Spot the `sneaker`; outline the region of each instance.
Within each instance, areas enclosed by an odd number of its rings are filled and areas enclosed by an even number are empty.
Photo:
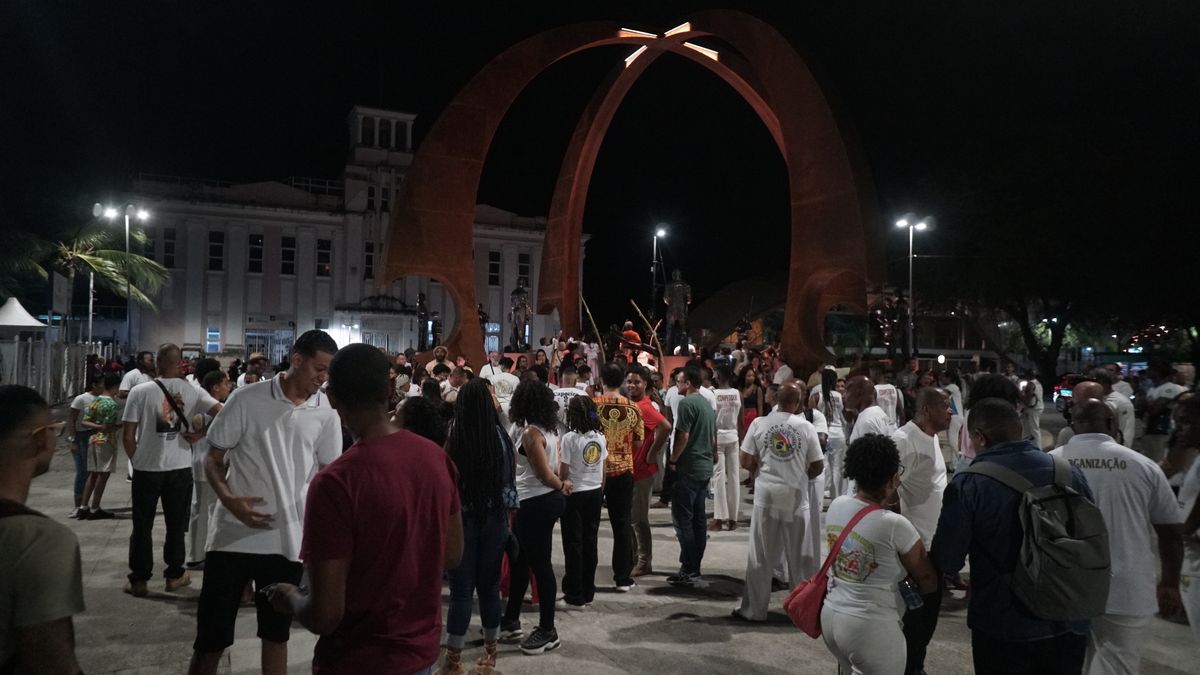
[[[539,626],[535,629],[531,635],[521,642],[520,649],[525,655],[539,655],[545,652],[558,648],[561,644],[556,629],[551,628],[547,630]]]
[[[698,588],[705,588],[707,585],[698,574],[690,573],[682,573],[675,576],[672,582],[672,577],[668,577],[668,583],[677,587]]]
[[[78,518],[80,514],[84,512],[84,509],[81,507],[76,507],[66,516],[69,518],[74,519]]]
[[[667,583],[674,585],[678,583],[688,575],[681,570],[681,571],[673,575],[669,575],[666,579]]]
[[[92,518],[91,512],[89,510],[81,508],[82,509],[78,509],[76,515],[72,517],[82,521],[87,520]]]
[[[630,579],[624,582],[617,582],[615,586],[616,591],[622,593],[626,593],[631,591],[637,585],[636,580]]]
[[[167,578],[165,582],[165,588],[166,592],[172,592],[190,585],[191,583],[190,575],[186,570],[181,576],[174,579]]]
[[[90,512],[87,519],[92,520],[114,519],[116,515],[111,512],[101,509],[97,509]]]
[[[728,531],[734,531],[738,529],[738,524],[736,520],[726,520],[725,523],[725,529]]]
[[[124,592],[138,598],[143,598],[148,596],[148,586],[146,581],[127,581],[123,591]]]
[[[587,609],[590,605],[590,603],[577,603],[569,601],[565,597],[557,600],[555,605],[557,610],[570,611],[575,611]]]
[[[515,619],[514,621],[502,621],[499,636],[499,640],[504,641],[511,641],[516,640],[524,636],[520,621]]]
[[[638,563],[631,572],[631,577],[638,577],[650,575],[654,572],[650,563]]]
[[[708,531],[713,532],[717,532],[722,531],[723,527],[723,523],[719,520],[714,519],[709,522],[707,527]]]
[[[734,619],[745,622],[756,623],[760,623],[764,621],[762,620],[752,619],[746,616],[738,609],[735,609],[731,611],[730,617]]]

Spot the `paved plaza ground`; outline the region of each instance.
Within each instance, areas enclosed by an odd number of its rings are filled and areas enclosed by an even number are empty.
[[[542,657],[521,656],[515,645],[502,646],[498,670],[507,675],[522,673],[580,674],[681,673],[833,674],[837,668],[822,641],[809,638],[790,625],[779,606],[786,594],[776,592],[770,622],[751,626],[728,618],[740,595],[746,558],[749,509],[745,509],[739,530],[712,534],[703,566],[712,587],[705,591],[683,591],[666,585],[665,576],[676,569],[678,552],[667,510],[652,510],[657,575],[646,577],[627,595],[612,591],[610,566],[611,534],[606,522],[601,525],[599,591],[595,602],[588,611],[559,613],[557,621],[563,647]],[[121,592],[127,571],[130,489],[123,479],[124,461],[105,494],[105,507],[118,513],[117,520],[80,522],[66,517],[70,510],[73,466],[63,439],[49,473],[35,479],[28,504],[69,525],[81,543],[87,611],[76,618],[77,653],[84,673],[184,673],[194,635],[197,600],[204,573],[192,572],[193,586],[172,594],[163,593],[160,559],[148,599],[136,599]],[[1195,674],[1199,652],[1187,628],[1156,619],[1147,630],[1143,651],[1143,674]],[[929,674],[972,672],[965,601],[947,598],[926,664]],[[221,672],[258,673],[258,651],[253,608],[240,611],[236,643],[228,653]],[[297,626],[290,641],[290,672],[309,673],[314,637]],[[536,609],[529,605],[522,620],[527,630],[536,624]],[[161,516],[156,523],[156,558],[160,556],[163,528]],[[469,643],[467,654],[472,662],[481,642]],[[1048,414],[1047,427],[1063,424]],[[556,569],[562,570],[560,550],[555,556]],[[471,632],[478,636],[477,614]]]

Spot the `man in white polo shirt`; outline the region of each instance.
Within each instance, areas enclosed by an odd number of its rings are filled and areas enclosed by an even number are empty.
[[[158,504],[161,499],[166,529],[164,550],[166,590],[170,592],[190,584],[190,578],[185,569],[185,540],[192,498],[192,444],[203,435],[193,430],[192,417],[199,414],[217,414],[222,405],[204,391],[191,386],[180,375],[181,350],[177,345],[165,344],[159,350],[157,360],[158,378],[134,386],[129,392],[123,414],[123,443],[134,472],[132,490],[132,525],[128,561],[130,571],[125,592],[142,598],[148,594],[147,583],[153,572],[153,545],[152,532]]]
[[[197,635],[189,674],[215,673],[223,651],[233,643],[235,622],[243,589],[252,579],[259,590],[273,583],[299,584],[303,570],[299,558],[307,486],[317,470],[338,458],[342,449],[341,421],[321,390],[337,345],[324,331],[312,330],[300,335],[292,349],[289,369],[272,379],[237,388],[208,430],[209,451],[206,468],[208,479],[219,500],[211,519],[203,584],[197,615]],[[287,645],[292,617],[275,611],[263,596],[256,597],[258,634],[262,642],[263,673],[285,673],[287,668]]]
[[[136,367],[124,374],[120,384],[117,399],[123,413],[125,402],[131,390],[139,384],[152,381],[155,374],[155,357],[152,352],[142,351],[137,354],[135,362]],[[132,462],[128,462],[126,483],[132,481],[134,468]]]
[[[1075,402],[1072,421],[1076,434],[1066,445],[1050,452],[1066,459],[1084,474],[1108,527],[1112,577],[1105,615],[1091,619],[1083,674],[1138,673],[1141,632],[1158,610],[1167,615],[1178,612],[1181,606],[1179,584],[1183,553],[1182,526],[1184,516],[1162,471],[1152,460],[1112,440],[1117,428],[1116,413],[1099,399]],[[1156,589],[1151,529],[1157,533],[1162,577]]]
[[[945,461],[940,448],[938,434],[948,429],[952,415],[949,395],[941,389],[927,387],[917,391],[915,417],[891,435],[899,451],[902,473],[899,491],[900,513],[912,523],[922,538],[927,550],[931,545],[941,511],[943,494],[947,485]],[[902,619],[907,648],[907,673],[923,673],[927,647],[936,629],[942,594],[939,589],[932,593],[923,595],[924,603],[921,608],[907,611]]]

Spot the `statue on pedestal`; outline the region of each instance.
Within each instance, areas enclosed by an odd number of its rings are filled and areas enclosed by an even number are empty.
[[[529,324],[534,312],[529,302],[529,291],[526,287],[527,279],[521,278],[510,296],[510,303],[511,309],[509,315],[511,325],[510,346],[516,351],[521,352],[528,351],[530,346],[526,341],[526,336]]]
[[[418,339],[417,350],[421,353],[430,349],[435,345],[430,345],[429,318],[429,312],[426,297],[424,293],[418,293],[416,304],[418,331]]]
[[[690,352],[686,326],[689,308],[692,301],[691,286],[682,279],[681,271],[677,269],[672,272],[672,279],[666,286],[663,299],[667,307],[665,317],[667,335],[666,354],[674,354],[677,346],[681,355],[686,355]]]

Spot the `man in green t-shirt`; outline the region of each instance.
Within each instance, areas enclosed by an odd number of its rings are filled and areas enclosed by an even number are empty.
[[[678,405],[678,414],[674,424],[674,443],[669,465],[677,474],[672,497],[672,520],[680,546],[680,572],[667,578],[672,585],[702,588],[705,584],[700,575],[707,535],[705,502],[716,456],[716,420],[712,405],[699,393],[703,381],[700,369],[689,365],[678,375],[676,385],[683,398]]]

